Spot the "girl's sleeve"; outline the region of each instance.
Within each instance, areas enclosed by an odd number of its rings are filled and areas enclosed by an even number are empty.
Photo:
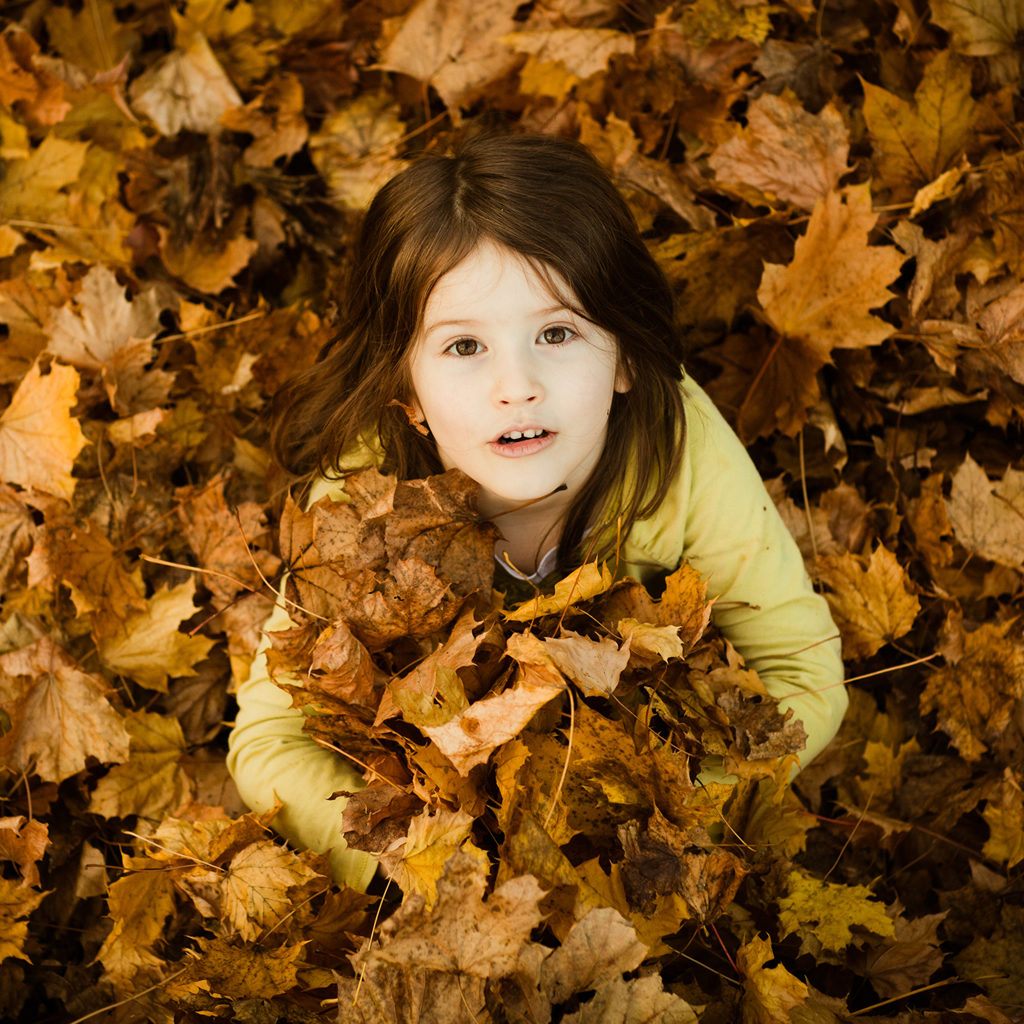
[[[771,694],[781,700],[781,711],[791,707],[808,735],[806,749],[799,754],[802,767],[811,762],[837,732],[848,703],[838,633],[825,599],[813,590],[799,550],[779,516],[748,453],[706,394],[689,380],[684,385],[687,420],[686,456],[678,480],[643,542],[643,555],[665,565],[676,565],[682,557],[699,570],[708,582],[708,596],[718,598],[712,612],[713,621],[760,677]],[[714,769],[701,777],[715,777]]]
[[[372,878],[378,864],[364,852],[346,849],[341,829],[345,798],[329,799],[338,790],[361,790],[365,785],[359,773],[338,755],[319,746],[303,729],[304,715],[301,709],[292,708],[290,697],[269,677],[265,653],[270,641],[263,639],[247,680],[240,686],[237,695],[239,709],[234,728],[230,735],[227,765],[247,806],[262,814],[280,800],[284,805],[272,823],[275,830],[296,846],[322,853],[330,849],[331,870],[335,881],[364,891]],[[265,633],[285,629],[293,624],[282,604],[277,606],[264,627]]]

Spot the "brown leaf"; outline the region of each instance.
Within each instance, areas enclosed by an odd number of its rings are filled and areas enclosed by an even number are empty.
[[[986,623],[964,636],[964,655],[956,665],[942,667],[933,672],[920,698],[922,712],[937,711],[939,727],[948,734],[965,761],[978,761],[989,747],[999,748],[1005,744],[1010,755],[1019,743],[1019,728],[1012,726],[1015,705],[1024,695],[1024,648],[1006,638],[1007,625]]]
[[[17,883],[13,880],[0,877],[0,959],[15,958],[30,962],[29,958],[23,951],[28,932],[28,917],[39,905],[47,894]]]
[[[268,1000],[287,991],[298,983],[298,962],[306,942],[269,949],[258,946],[235,946],[230,939],[222,937],[206,938],[199,937],[197,941],[202,951],[202,956],[192,961],[185,976],[175,981],[180,987],[198,981],[206,981],[211,991],[236,1000],[253,999]]]
[[[303,113],[303,89],[298,79],[290,74],[274,79],[263,88],[255,99],[242,108],[230,108],[221,116],[221,123],[230,130],[251,133],[255,138],[244,152],[243,161],[246,165],[256,167],[271,167],[280,156],[290,156],[303,147],[308,135],[308,128]]]
[[[0,818],[0,860],[12,861],[18,865],[24,886],[38,886],[40,881],[37,863],[43,855],[50,843],[47,825],[37,820],[26,821],[24,816]]]
[[[721,182],[739,182],[763,193],[771,199],[789,202],[803,209],[812,210],[817,202],[839,187],[839,180],[852,169],[847,166],[849,137],[841,116],[831,103],[817,114],[809,114],[795,101],[766,93],[749,106],[747,114],[748,126],[714,152],[708,162]]]
[[[995,793],[989,798],[983,813],[991,834],[983,849],[983,853],[992,860],[1005,862],[1008,868],[1013,868],[1024,859],[1024,796],[1020,780],[1010,768],[1006,768],[1001,782],[997,799]]]
[[[856,659],[869,657],[886,644],[906,634],[911,628],[920,610],[919,600],[908,589],[909,579],[893,554],[880,544],[868,560],[850,554],[821,556],[813,563],[814,576],[829,588],[826,598],[842,634],[845,657]]]
[[[968,550],[1004,565],[1018,567],[1024,564],[1024,473],[1008,468],[1002,479],[993,485],[988,479],[984,471],[968,454],[954,476],[951,494],[944,504],[957,539]]]
[[[636,1020],[655,1024],[697,1024],[698,1018],[690,1004],[680,997],[663,991],[661,977],[650,976],[626,981],[618,976],[598,990],[593,999],[575,1012],[564,1015],[561,1019],[566,1024],[630,1024]]]
[[[30,645],[0,656],[0,706],[11,720],[11,728],[0,740],[0,760],[17,771],[33,772],[44,779],[59,782],[83,769],[89,756],[103,763],[126,761],[129,753],[129,737],[124,722],[108,701],[109,686],[103,680],[80,670],[72,659],[47,636]]]
[[[629,645],[624,643],[621,649],[611,638],[604,637],[596,641],[563,628],[560,638],[544,638],[542,642],[556,667],[566,676],[578,685],[585,696],[608,696],[615,691],[621,674],[629,660]]]
[[[909,920],[901,914],[894,921],[895,936],[867,954],[863,971],[857,970],[871,981],[872,986],[882,999],[898,997],[906,992],[927,985],[935,971],[942,967],[943,953],[939,947],[941,940],[937,933],[938,927],[947,916],[948,912],[928,915]]]
[[[35,528],[30,510],[21,500],[16,491],[0,483],[0,589],[6,589],[11,577],[17,572],[21,559],[27,554],[32,545]]]

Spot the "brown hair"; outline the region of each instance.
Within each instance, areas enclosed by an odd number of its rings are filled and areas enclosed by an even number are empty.
[[[432,441],[413,430],[403,410],[391,404],[410,395],[409,354],[431,289],[484,240],[518,253],[546,279],[553,270],[567,284],[581,307],[572,311],[614,335],[631,389],[613,397],[605,446],[599,465],[578,493],[562,531],[559,562],[562,569],[583,560],[582,542],[596,512],[620,521],[623,538],[637,521],[651,515],[664,499],[681,460],[685,421],[680,389],[682,345],[674,320],[672,294],[666,279],[642,241],[628,207],[597,160],[579,143],[560,137],[523,134],[481,134],[466,140],[451,157],[427,153],[384,185],[370,204],[355,248],[344,310],[337,335],[322,351],[315,366],[289,381],[275,396],[271,414],[273,452],[281,464],[294,474],[337,474],[344,458],[366,441],[378,450],[368,457],[405,480],[443,471]],[[615,530],[604,531],[597,556],[606,557],[615,541]]]

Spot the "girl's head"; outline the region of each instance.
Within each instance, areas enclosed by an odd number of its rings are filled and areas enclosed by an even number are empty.
[[[275,400],[274,453],[293,472],[332,472],[361,439],[376,438],[384,467],[407,479],[443,469],[434,441],[413,428],[399,403],[417,406],[412,372],[426,306],[439,283],[475,253],[497,253],[543,286],[556,305],[597,336],[612,340],[615,383],[603,449],[596,469],[580,487],[562,533],[563,561],[570,561],[591,517],[617,495],[625,528],[652,511],[663,498],[682,449],[683,417],[679,388],[682,355],[668,283],[642,241],[628,208],[600,165],[583,146],[563,138],[531,135],[479,135],[464,142],[453,157],[426,154],[382,187],[370,205],[356,246],[339,331],[313,368],[289,383]],[[634,493],[620,494],[628,476],[647,483]]]

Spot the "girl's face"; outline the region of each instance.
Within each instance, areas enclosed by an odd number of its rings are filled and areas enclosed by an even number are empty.
[[[422,329],[413,344],[411,358],[412,406],[430,428],[444,468],[459,468],[480,484],[479,509],[486,516],[546,495],[565,483],[568,492],[562,498],[567,504],[597,466],[604,444],[613,393],[629,390],[625,375],[618,370],[618,347],[612,335],[571,313],[527,263],[514,253],[484,242],[436,284],[426,304]],[[563,296],[575,300],[564,281],[552,275]]]

